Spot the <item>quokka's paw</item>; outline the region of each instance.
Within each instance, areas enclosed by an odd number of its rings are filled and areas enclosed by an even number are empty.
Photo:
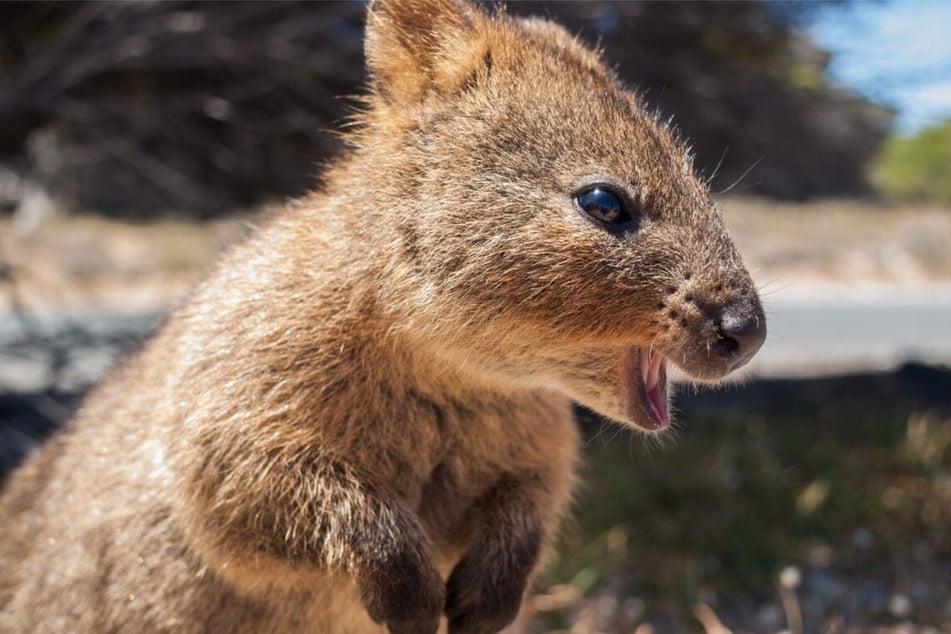
[[[497,550],[483,544],[478,544],[469,551],[453,570],[447,583],[447,595],[445,612],[449,620],[449,634],[495,634],[514,621],[519,612],[530,571],[534,564],[537,549],[533,550],[530,556],[512,558],[511,554],[504,562],[499,559]]]
[[[374,621],[386,625],[391,634],[436,634],[445,601],[445,584],[430,560],[408,549],[387,559],[384,563],[376,565],[373,570],[361,576],[359,585],[361,598],[368,613]]]

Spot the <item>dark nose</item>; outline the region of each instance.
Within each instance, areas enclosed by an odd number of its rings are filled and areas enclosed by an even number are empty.
[[[750,360],[761,347],[766,337],[766,325],[765,316],[758,301],[746,301],[727,304],[721,310],[716,322],[716,340],[713,347],[726,362],[731,370],[738,368]]]

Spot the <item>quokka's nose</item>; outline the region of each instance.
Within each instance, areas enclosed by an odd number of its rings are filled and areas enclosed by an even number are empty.
[[[765,316],[758,300],[734,302],[724,305],[716,321],[716,340],[713,348],[727,363],[731,371],[747,363],[761,347],[766,337],[766,323]]]

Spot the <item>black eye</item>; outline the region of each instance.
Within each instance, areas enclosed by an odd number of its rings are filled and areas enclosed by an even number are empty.
[[[605,224],[617,227],[631,222],[633,218],[622,198],[611,191],[603,185],[595,185],[577,194],[575,199],[581,210],[594,219]]]

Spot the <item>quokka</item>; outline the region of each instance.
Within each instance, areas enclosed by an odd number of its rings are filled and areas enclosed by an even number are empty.
[[[345,153],[328,168],[318,190],[270,218],[253,235],[224,254],[216,268],[139,352],[118,365],[88,397],[72,421],[9,479],[0,506],[0,630],[7,632],[266,632],[478,634],[514,628],[525,590],[570,500],[580,448],[571,401],[650,434],[669,425],[667,369],[672,363],[697,380],[716,381],[751,358],[765,338],[765,318],[753,284],[685,150],[597,56],[558,25],[539,19],[518,19],[453,0],[377,0],[368,8],[366,44],[370,89]]]

